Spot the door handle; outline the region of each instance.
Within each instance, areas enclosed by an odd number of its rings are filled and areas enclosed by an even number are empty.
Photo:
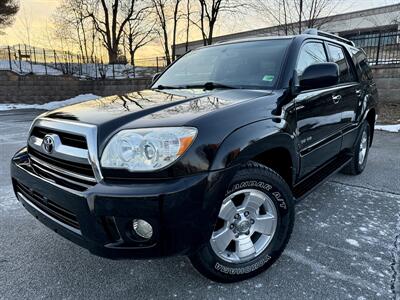
[[[360,89],[357,89],[355,92],[358,97],[360,97],[362,92]]]
[[[342,96],[340,95],[333,95],[332,98],[333,102],[336,104],[341,100]]]

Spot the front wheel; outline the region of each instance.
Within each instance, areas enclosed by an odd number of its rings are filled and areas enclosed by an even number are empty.
[[[292,194],[286,182],[274,171],[257,163],[251,162],[237,172],[230,184],[220,209],[219,215],[209,242],[198,250],[190,259],[194,267],[202,274],[212,280],[220,282],[235,282],[255,276],[270,267],[276,259],[280,256],[288,241],[294,224],[294,207]]]

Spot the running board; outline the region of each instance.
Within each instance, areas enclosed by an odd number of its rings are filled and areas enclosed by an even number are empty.
[[[298,183],[294,186],[293,193],[296,200],[299,201],[305,198],[309,194],[316,188],[323,183],[332,175],[336,173],[349,163],[352,158],[352,156],[348,154],[341,154],[329,162],[323,167],[312,173],[303,179]]]

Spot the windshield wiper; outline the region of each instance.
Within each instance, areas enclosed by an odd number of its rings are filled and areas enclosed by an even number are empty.
[[[206,90],[211,90],[219,88],[228,89],[238,89],[239,87],[232,86],[216,82],[207,82],[203,84],[186,85],[186,88],[203,88]]]
[[[238,89],[239,87],[232,86],[216,82],[207,82],[203,84],[191,84],[183,86],[171,86],[159,85],[153,88],[156,89],[160,90],[167,89],[185,89],[198,88],[202,88],[205,90],[211,90],[219,88],[224,89]]]

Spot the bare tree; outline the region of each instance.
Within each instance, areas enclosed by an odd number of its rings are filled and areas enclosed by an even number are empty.
[[[96,39],[96,31],[93,22],[86,14],[88,4],[88,0],[63,0],[53,16],[54,24],[56,24],[55,33],[58,38],[72,43],[78,45],[81,55],[82,62],[88,63],[94,60],[93,54],[94,52],[94,43]]]
[[[154,33],[154,29],[155,23],[150,20],[151,10],[151,6],[145,6],[145,9],[139,9],[129,20],[126,27],[128,27],[124,31],[126,42],[124,44],[127,49],[129,53],[131,66],[135,66],[135,57],[137,50],[145,46],[154,40],[155,36]]]
[[[185,51],[188,52],[189,48],[189,39],[190,33],[191,15],[191,4],[190,6],[191,0],[187,0],[186,5],[186,26],[185,30],[186,32],[185,47]]]
[[[180,17],[179,14],[179,6],[181,2],[181,0],[173,0],[175,1],[173,9],[173,27],[172,54],[172,60],[175,60],[176,58],[176,52],[175,54],[176,49],[176,45],[177,31],[178,21]]]
[[[169,37],[167,25],[166,8],[166,4],[167,0],[153,0],[154,8],[156,16],[157,22],[157,30],[158,34],[160,37],[164,51],[165,56],[166,58],[167,64],[171,64],[171,60],[169,48]]]
[[[94,1],[84,0],[89,2],[86,6],[86,15],[91,18],[96,30],[100,35],[102,39],[104,47],[107,49],[109,59],[109,63],[113,64],[118,62],[119,49],[124,29],[128,22],[132,17],[135,12],[135,5],[138,0],[127,0],[123,1],[119,0],[106,0]],[[122,9],[123,3],[126,8],[124,15],[122,13]]]
[[[167,64],[170,64],[175,58],[175,48],[177,36],[177,32],[178,22],[181,16],[180,11],[179,13],[181,0],[152,0],[156,17],[157,30],[162,43]],[[172,55],[170,49],[170,34],[172,31]]]
[[[16,15],[19,10],[19,5],[17,1],[13,0],[1,0],[0,3],[0,27],[4,27],[9,26],[13,23],[15,15]]]
[[[250,1],[236,0],[198,0],[199,8],[198,16],[199,20],[191,22],[199,28],[201,32],[204,45],[212,44],[216,25],[218,20],[220,19],[222,13],[242,13],[244,8],[249,5]]]
[[[328,22],[333,12],[340,2],[340,0],[271,0],[267,2],[263,0],[256,0],[254,5],[260,14],[269,25],[276,25],[278,28],[277,33],[287,35],[301,33],[304,28],[319,28]]]
[[[26,11],[23,11],[21,15],[19,17],[16,23],[17,23],[17,28],[15,33],[16,35],[23,44],[27,45],[31,45],[32,43],[32,32],[31,34],[32,25],[31,27],[32,21],[32,15],[27,13]]]

